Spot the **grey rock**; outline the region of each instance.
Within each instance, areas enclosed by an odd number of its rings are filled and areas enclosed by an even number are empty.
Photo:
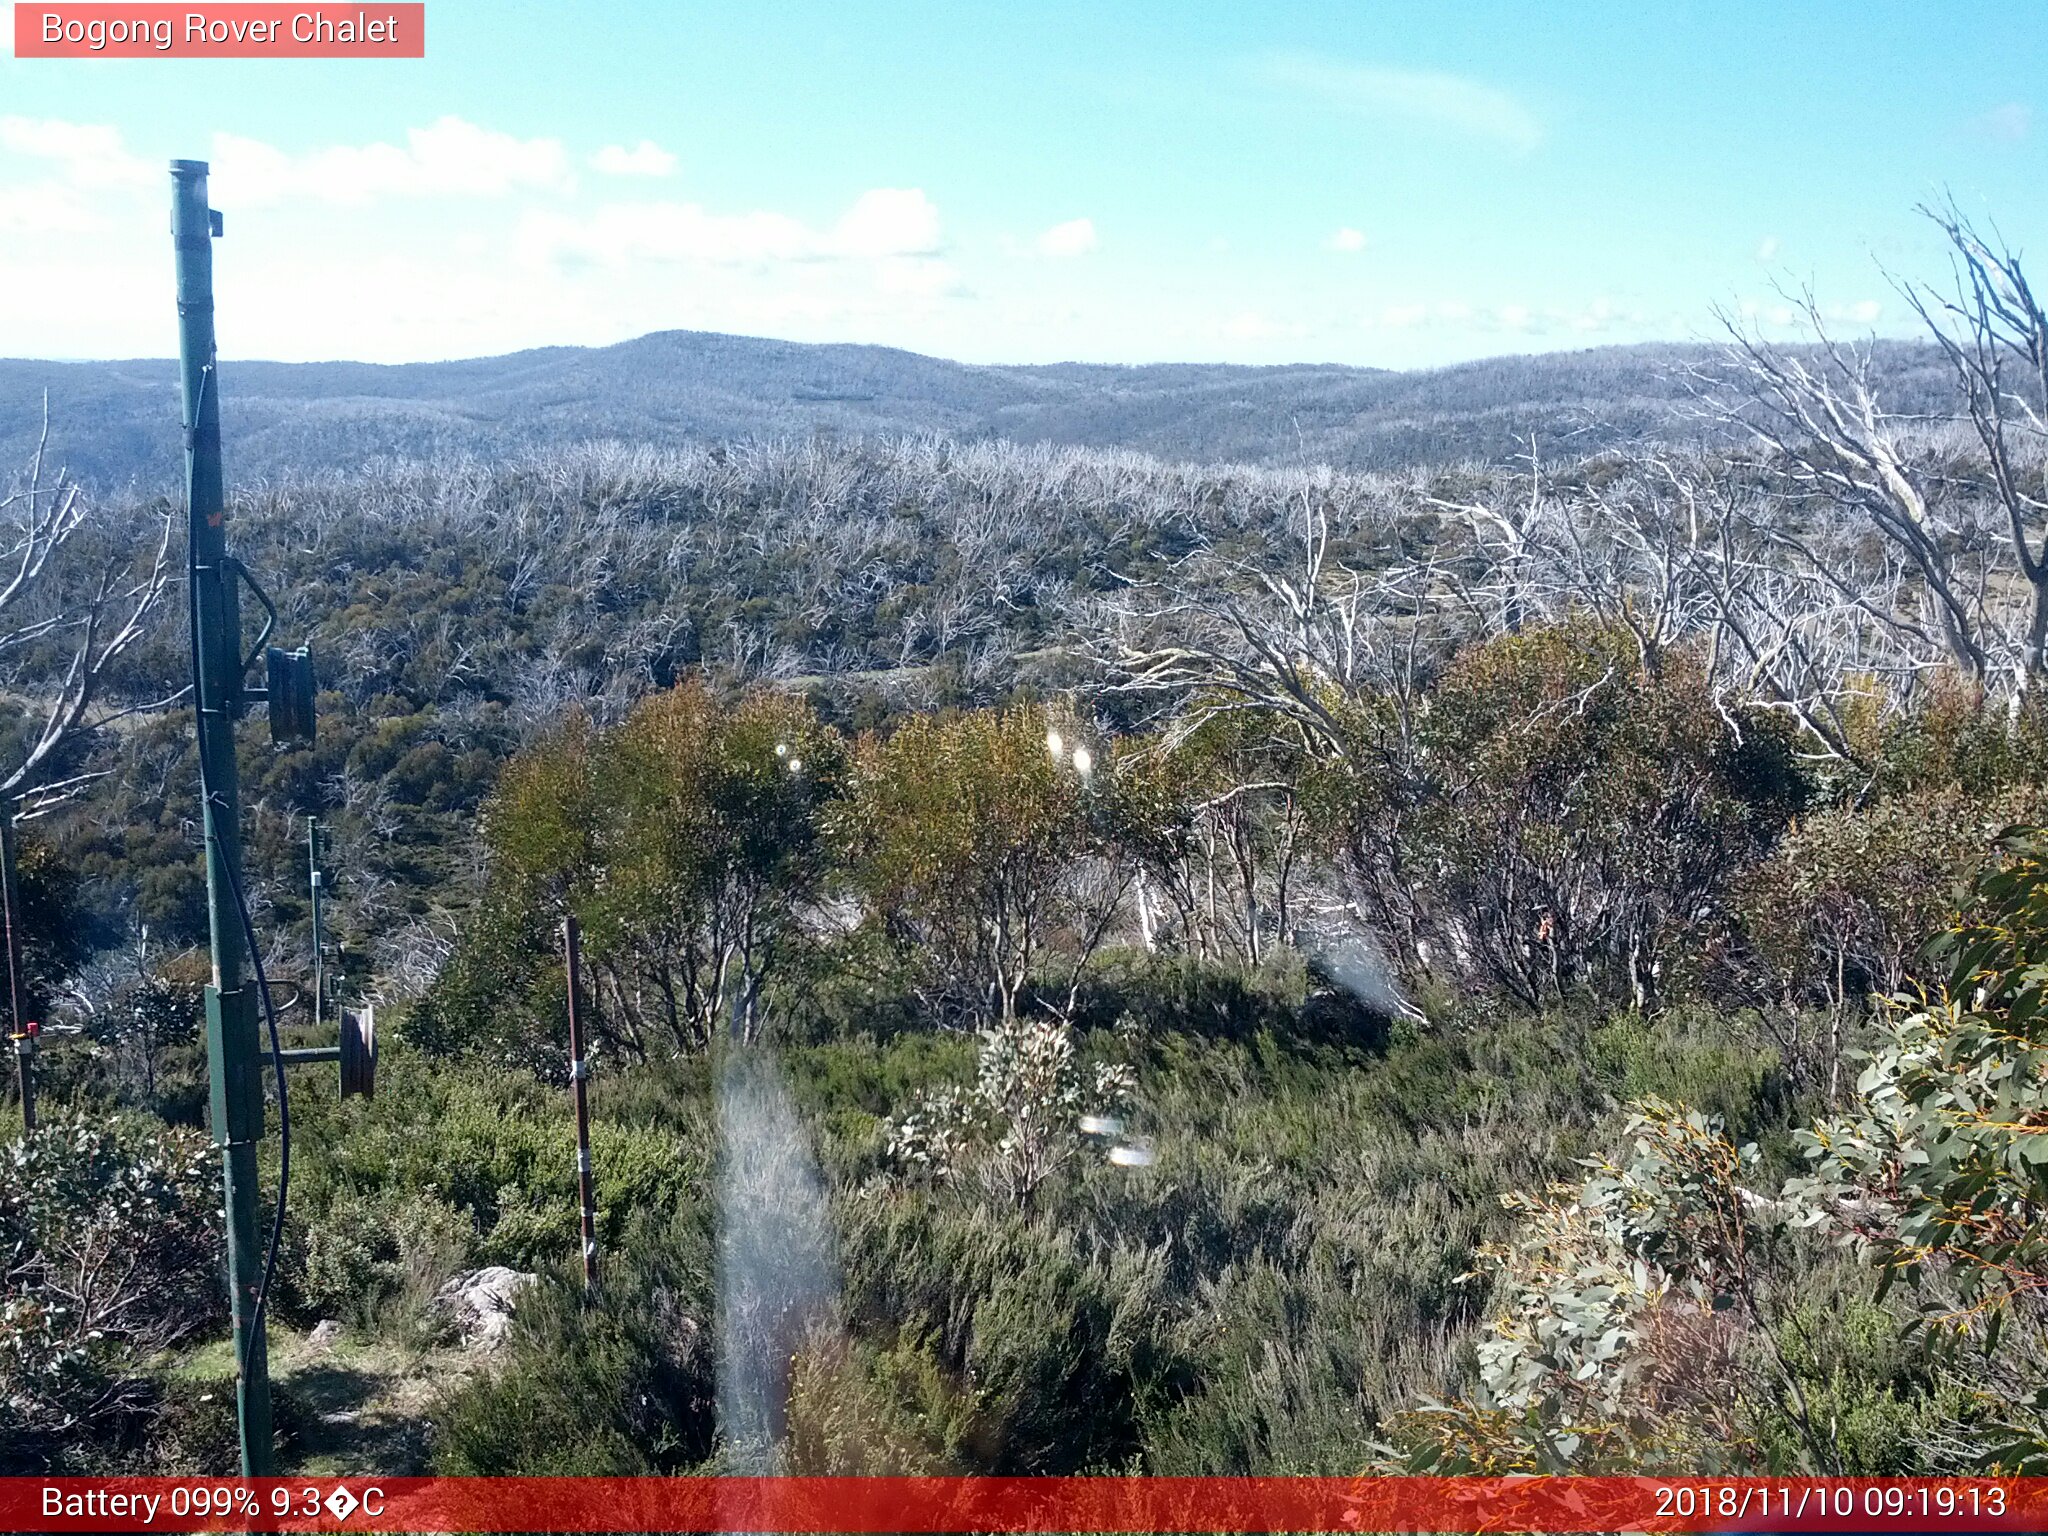
[[[453,1276],[436,1294],[431,1307],[450,1321],[466,1346],[488,1352],[498,1349],[508,1337],[520,1292],[538,1283],[538,1275],[501,1266],[491,1266]]]

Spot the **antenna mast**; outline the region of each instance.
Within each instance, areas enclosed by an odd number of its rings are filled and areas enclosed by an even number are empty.
[[[265,1112],[257,997],[244,978],[244,940],[234,894],[242,875],[234,727],[244,698],[237,569],[227,552],[210,242],[222,233],[221,216],[209,208],[207,162],[171,161],[188,511],[188,572],[213,982],[205,991],[212,1132],[221,1153],[228,1232],[228,1276],[235,1345],[242,1474],[263,1476],[271,1470],[273,1447],[266,1346],[255,1312],[264,1264],[257,1219],[257,1153]]]

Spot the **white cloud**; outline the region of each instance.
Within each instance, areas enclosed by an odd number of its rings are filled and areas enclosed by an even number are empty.
[[[1344,253],[1356,253],[1364,250],[1368,242],[1364,233],[1356,228],[1344,227],[1335,231],[1325,242],[1326,248],[1332,251]]]
[[[1777,256],[1780,249],[1780,241],[1777,236],[1771,235],[1764,238],[1756,248],[1755,259],[1761,263],[1772,262]]]
[[[1482,309],[1464,301],[1404,302],[1389,305],[1364,321],[1366,329],[1442,331],[1447,330],[1524,335],[1604,332],[1623,326],[1641,326],[1646,318],[1640,311],[1623,308],[1607,297],[1598,297],[1580,307],[1551,305],[1542,307],[1510,302]]]
[[[1247,310],[1232,316],[1221,325],[1221,333],[1232,340],[1247,341],[1299,340],[1311,334],[1310,326],[1298,321],[1286,321],[1277,319],[1257,310]]]
[[[224,134],[212,144],[215,203],[227,209],[234,239],[222,248],[222,334],[231,355],[393,361],[487,355],[532,345],[607,343],[671,326],[818,341],[884,341],[950,356],[997,344],[1019,352],[1046,342],[1043,310],[1006,310],[1015,340],[991,344],[987,305],[945,258],[941,211],[916,187],[853,188],[827,216],[611,195],[576,201],[577,190],[620,187],[595,169],[592,143],[570,152],[554,139],[527,140],[447,119],[378,143],[288,145]],[[0,114],[0,335],[20,355],[133,357],[161,351],[166,319],[157,245],[132,235],[162,228],[163,163],[130,155],[114,129]],[[647,171],[655,159],[630,140],[616,147]],[[366,220],[345,210],[374,198],[380,215]]]
[[[862,194],[829,230],[818,230],[789,215],[768,211],[717,214],[698,204],[662,201],[606,204],[586,218],[534,211],[523,220],[516,246],[529,261],[543,263],[562,257],[617,268],[639,261],[724,265],[821,261],[909,261],[926,259],[940,248],[939,212],[920,189],[874,189]],[[922,284],[927,291],[945,285],[924,271],[914,277],[900,270],[891,281]]]
[[[1036,242],[1037,249],[1044,255],[1060,258],[1079,256],[1096,249],[1098,242],[1097,232],[1091,218],[1083,217],[1056,224],[1039,235]]]
[[[864,192],[837,222],[821,253],[862,259],[931,254],[940,245],[940,219],[936,208],[921,189],[881,189]]]
[[[879,292],[896,297],[919,299],[958,296],[966,291],[958,273],[947,262],[926,257],[893,256],[879,261],[875,269],[875,286]]]
[[[1783,302],[1766,302],[1751,298],[1744,298],[1737,303],[1737,313],[1743,319],[1779,327],[1786,327],[1794,325],[1798,317],[1791,305]]]
[[[50,162],[64,181],[76,187],[103,188],[147,185],[162,171],[126,150],[119,130],[110,126],[78,124],[56,119],[36,119],[9,115],[0,116],[0,152]]]
[[[1405,301],[1388,305],[1364,322],[1368,329],[1407,330],[1448,325],[1458,325],[1472,321],[1475,313],[1471,305],[1461,301],[1439,301],[1433,304],[1421,301]]]
[[[73,188],[51,180],[22,186],[0,187],[0,230],[35,235],[101,234],[114,227],[108,219],[91,207]]]
[[[563,255],[614,267],[641,261],[723,264],[797,260],[814,252],[818,238],[798,220],[768,211],[717,215],[694,203],[648,202],[605,205],[586,218],[547,213],[530,214],[522,224],[518,244],[523,253],[539,262]]]
[[[1994,140],[2011,143],[2024,140],[2030,132],[2033,111],[2030,105],[2014,102],[2000,105],[1973,120],[1973,125],[1977,132]]]
[[[659,178],[671,175],[677,166],[677,156],[649,140],[644,139],[630,149],[620,145],[606,145],[590,157],[590,165],[599,173],[612,176]]]
[[[1541,142],[1544,129],[1533,113],[1510,93],[1479,81],[1448,73],[1338,63],[1311,54],[1283,53],[1263,58],[1259,73],[1266,83],[1318,99],[1336,109],[1364,116],[1401,119],[1491,142],[1518,153],[1528,153]]]
[[[1562,317],[1565,324],[1574,330],[1590,332],[1604,331],[1616,318],[1615,306],[1609,299],[1603,297],[1594,299],[1591,304],[1576,312],[1568,312]]]
[[[383,197],[497,196],[518,189],[566,191],[574,187],[568,155],[560,141],[550,138],[523,140],[448,115],[425,128],[408,130],[404,147],[386,143],[334,146],[294,156],[264,142],[216,133],[212,178],[225,203],[254,207],[298,197],[338,204],[361,204]]]

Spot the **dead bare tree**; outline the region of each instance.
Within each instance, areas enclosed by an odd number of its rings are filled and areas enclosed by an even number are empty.
[[[1867,690],[1869,678],[1909,685],[1922,663],[1895,642],[1889,616],[1899,603],[1904,574],[1891,547],[1845,537],[1803,544],[1784,531],[1784,509],[1741,464],[1710,456],[1655,452],[1608,466],[1611,472],[1555,502],[1549,516],[1531,522],[1521,586],[1545,617],[1584,611],[1633,636],[1645,670],[1654,673],[1667,653],[1686,645],[1702,655],[1723,716],[1739,736],[1743,708],[1759,706],[1786,713],[1804,728],[1808,751],[1819,757],[1854,759],[1844,717],[1848,699]]]
[[[1361,517],[1357,505],[1339,505],[1351,494],[1324,471],[1294,490],[1290,517],[1291,557],[1284,563],[1221,554],[1206,535],[1169,580],[1130,586],[1113,612],[1103,615],[1108,636],[1095,653],[1120,690],[1195,701],[1175,722],[1183,733],[1220,714],[1248,710],[1289,724],[1312,756],[1349,758],[1359,749],[1346,701],[1369,687],[1404,697],[1413,692],[1425,655],[1442,653],[1449,628],[1464,629],[1470,621],[1457,611],[1470,601],[1470,588],[1434,559],[1392,559],[1375,569],[1361,570],[1330,560],[1334,524],[1381,524],[1379,532],[1391,531],[1391,516]]]
[[[1987,688],[2009,688],[2016,696],[2048,677],[2048,501],[2042,490],[2043,449],[2048,443],[2048,319],[2032,292],[2018,257],[1995,238],[1986,238],[1951,204],[1925,210],[1953,247],[1955,272],[1951,293],[1904,281],[1897,284],[1951,364],[1962,410],[1949,416],[1894,411],[1883,402],[1870,346],[1837,342],[1810,291],[1793,298],[1815,343],[1797,350],[1768,343],[1732,316],[1721,316],[1730,339],[1719,368],[1703,379],[1714,415],[1765,449],[1766,466],[1806,492],[1807,519],[1781,518],[1772,533],[1778,544],[1873,624],[1884,626],[1915,662],[1944,659]],[[1865,532],[1877,535],[1896,566],[1897,581],[1837,580],[1845,555]],[[1967,419],[1983,458],[1961,450],[1946,428]]]
[[[1905,559],[1914,581],[1901,607],[1870,610],[1917,650],[1937,649],[1974,679],[1987,680],[1995,665],[1986,643],[1980,594],[1988,584],[1981,566],[1982,541],[1974,537],[1974,518],[1952,466],[1927,438],[1925,418],[1894,413],[1881,402],[1869,346],[1836,341],[1810,291],[1797,304],[1817,342],[1807,354],[1769,344],[1728,314],[1721,317],[1731,339],[1713,384],[1719,420],[1746,433],[1765,450],[1768,465],[1804,492],[1818,537],[1785,519],[1778,535],[1784,548],[1822,576],[1831,570],[1830,511],[1845,514],[1878,535]]]
[[[0,804],[21,806],[23,816],[35,815],[78,793],[101,774],[76,770],[64,749],[123,716],[169,706],[184,690],[153,700],[109,700],[107,687],[121,658],[146,636],[169,588],[172,514],[165,507],[142,530],[124,529],[102,513],[64,469],[48,465],[49,416],[46,394],[41,432],[29,464],[0,500],[0,684],[28,711],[30,722],[19,760],[0,773]]]
[[[2048,501],[2043,494],[2043,453],[2048,437],[2048,317],[2033,294],[2018,256],[1997,235],[1983,236],[1952,200],[1940,206],[1924,206],[1919,210],[1940,228],[1953,250],[1954,290],[1945,294],[1915,283],[1898,285],[1949,360],[1971,424],[1988,463],[1992,491],[2005,518],[2004,534],[2026,591],[2021,633],[2014,637],[2016,688],[2023,690],[2048,677]]]

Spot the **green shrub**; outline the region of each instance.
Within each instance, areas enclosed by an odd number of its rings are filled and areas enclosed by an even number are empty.
[[[208,1378],[176,1377],[161,1381],[153,1421],[138,1469],[157,1476],[197,1475],[228,1478],[240,1474],[240,1450],[235,1379],[231,1376]]]
[[[1809,1221],[1875,1261],[1888,1286],[1903,1281],[1931,1338],[1949,1352],[1949,1367],[1979,1393],[2003,1431],[1977,1441],[1984,1461],[2031,1472],[2048,1466],[2048,1316],[2039,1299],[2048,1286],[2048,832],[2016,828],[2001,839],[2002,863],[1979,878],[1966,917],[1930,947],[1949,972],[1938,993],[1888,1006],[1849,1110],[1800,1134],[1814,1173],[1787,1188]]]
[[[1997,833],[2043,808],[2043,795],[2037,787],[2011,788],[1978,797],[1947,785],[1910,791],[1869,805],[1825,809],[1801,821],[1739,885],[1738,903],[1745,932],[1779,991],[1794,1001],[1839,1009],[1860,1008],[1871,994],[1890,997],[1915,979],[1937,979],[1916,963],[1925,938],[1957,916],[1973,878],[1994,860]]]
[[[1735,1142],[1773,1143],[1782,1154],[1791,1153],[1785,1132],[1791,1121],[1794,1101],[1792,1087],[1774,1046],[1761,1042],[1752,1021],[1692,1005],[1651,1014],[1619,1013],[1594,1026],[1590,1035],[1591,1061],[1596,1073],[1618,1100],[1629,1103],[1655,1097],[1697,1109],[1724,1126]]]
[[[713,1451],[715,1386],[710,1335],[710,1232],[700,1206],[667,1224],[644,1226],[627,1251],[607,1258],[602,1289],[594,1301],[584,1297],[579,1273],[551,1272],[541,1286],[522,1295],[503,1359],[447,1397],[435,1410],[435,1469],[446,1475],[638,1475],[684,1471],[700,1465]]]
[[[1774,1345],[1798,1386],[1805,1414],[1823,1431],[1834,1467],[1851,1476],[1935,1475],[1965,1470],[1972,1464],[1965,1447],[1982,1412],[1963,1383],[1949,1374],[1914,1332],[1909,1311],[1874,1299],[1874,1275],[1838,1258],[1786,1278]],[[1794,1407],[1782,1393],[1754,1400],[1750,1427],[1761,1464],[1772,1471],[1804,1471],[1812,1465]]]
[[[381,1065],[377,1098],[342,1102],[313,1094],[301,1116],[295,1103],[294,1215],[308,1227],[334,1227],[333,1252],[345,1269],[348,1248],[368,1241],[378,1262],[396,1262],[396,1233],[387,1226],[416,1198],[418,1219],[440,1222],[450,1245],[467,1247],[467,1258],[528,1269],[542,1268],[578,1246],[574,1121],[568,1092],[483,1060],[451,1061],[425,1054],[400,1042]],[[632,1122],[600,1115],[591,1126],[601,1237],[616,1242],[638,1210],[673,1211],[705,1180],[709,1130],[700,1110],[648,1116],[646,1099]],[[358,1217],[327,1222],[329,1207],[369,1199],[383,1214],[370,1217],[374,1243],[352,1227]]]
[[[1646,658],[1633,633],[1576,622],[1492,639],[1458,655],[1399,729],[1392,700],[1363,710],[1358,758],[1373,769],[1356,774],[1337,816],[1347,870],[1406,963],[1418,970],[1485,981],[1534,1006],[1588,987],[1600,998],[1646,1005],[1662,996],[1667,964],[1723,922],[1730,882],[1765,850],[1807,796],[1790,729],[1779,718],[1755,711],[1736,724],[1723,715],[1697,658],[1674,650]]]
[[[479,1245],[472,1219],[430,1195],[387,1192],[376,1196],[348,1195],[334,1201],[312,1221],[300,1219],[290,1257],[280,1265],[288,1312],[307,1322],[328,1318],[347,1320],[363,1328],[425,1340],[437,1331],[426,1305],[446,1279],[468,1265]]]
[[[146,1358],[214,1325],[225,1309],[217,1154],[206,1137],[134,1116],[67,1114],[48,1119],[34,1132],[0,1149],[0,1265],[7,1287],[0,1309],[0,1441],[19,1470],[90,1466],[103,1449],[131,1437],[154,1397],[140,1373]]]
[[[943,1367],[926,1340],[904,1335],[885,1347],[838,1335],[808,1342],[795,1363],[786,1418],[785,1464],[790,1474],[816,1476],[931,1476],[971,1474],[979,1461],[977,1437],[979,1398]]]

